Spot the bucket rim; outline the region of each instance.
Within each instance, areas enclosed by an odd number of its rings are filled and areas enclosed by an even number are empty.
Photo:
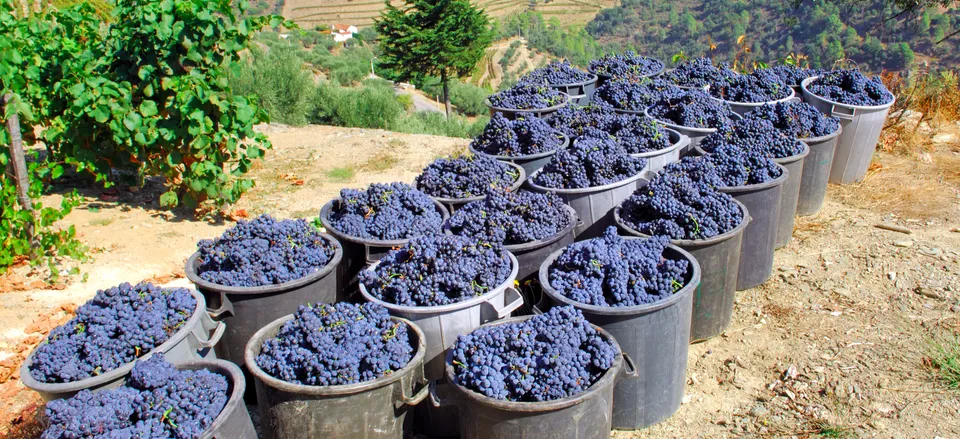
[[[243,401],[243,396],[246,389],[246,383],[242,370],[232,362],[221,359],[201,359],[175,364],[176,370],[204,370],[224,376],[228,381],[228,386],[232,387],[224,407],[213,421],[200,435],[198,439],[209,439],[214,437],[215,431],[226,424],[229,420],[233,410],[246,410]],[[232,407],[230,406],[231,402],[238,402]]]
[[[568,246],[557,250],[548,256],[541,265],[538,272],[538,278],[544,293],[554,300],[564,305],[571,305],[578,309],[594,314],[608,316],[623,316],[647,314],[672,306],[693,293],[699,286],[701,279],[701,269],[698,261],[687,251],[675,245],[671,242],[664,248],[677,253],[690,263],[690,279],[684,284],[682,288],[667,298],[653,303],[626,307],[608,307],[586,304],[572,300],[554,289],[549,281],[549,269],[557,258]],[[642,240],[647,238],[636,236],[626,236],[624,240]]]
[[[411,341],[411,345],[416,347],[414,354],[404,367],[390,374],[371,380],[353,384],[326,386],[304,385],[287,382],[268,374],[256,364],[256,358],[259,354],[265,341],[275,336],[286,322],[294,319],[294,314],[288,314],[268,324],[256,332],[247,343],[244,349],[244,364],[255,379],[272,388],[285,392],[308,396],[337,396],[355,394],[387,386],[396,382],[408,375],[415,372],[417,366],[422,365],[426,352],[425,336],[421,329],[414,323],[402,317],[390,316],[391,320],[403,323],[417,336],[417,341]]]
[[[621,346],[614,337],[600,326],[589,323],[606,340],[612,344],[616,352],[613,364],[605,371],[603,375],[584,391],[568,397],[549,401],[535,402],[526,402],[501,400],[489,397],[476,392],[464,386],[457,381],[452,362],[453,354],[453,347],[449,348],[444,357],[444,374],[451,386],[472,402],[500,410],[527,413],[537,413],[554,411],[577,405],[591,398],[609,386],[613,387],[623,365],[623,352]],[[506,324],[518,323],[530,319],[536,316],[522,316],[502,319],[487,323],[471,331],[471,333],[481,328]]]
[[[640,153],[634,153],[628,154],[634,157],[648,159],[670,153],[671,152],[681,147],[686,136],[675,130],[667,127],[662,128],[667,132],[670,139],[676,139],[676,141],[671,143],[671,146],[657,150]]]
[[[495,112],[518,113],[529,113],[533,114],[553,112],[570,104],[571,100],[571,96],[568,94],[560,91],[556,91],[561,94],[565,99],[562,103],[548,107],[536,109],[517,109],[498,107],[494,106],[489,100],[489,97],[484,99],[484,102],[487,107]]]
[[[60,394],[73,393],[108,383],[126,377],[137,361],[144,360],[151,357],[157,353],[164,353],[178,344],[188,337],[200,323],[200,319],[206,315],[206,303],[203,295],[195,288],[183,288],[188,290],[196,301],[194,312],[181,328],[161,344],[143,355],[102,374],[68,382],[58,383],[49,383],[36,380],[29,370],[38,351],[35,347],[20,366],[20,380],[26,387],[38,392],[50,394]],[[166,290],[180,287],[162,288]],[[46,341],[49,337],[49,333],[43,340]]]
[[[530,190],[541,193],[552,192],[559,195],[588,194],[598,193],[628,185],[637,181],[645,177],[648,171],[646,164],[641,171],[634,175],[616,182],[604,185],[584,188],[562,189],[550,188],[538,185],[534,181],[543,169],[542,167],[531,173],[525,184]]]
[[[732,107],[739,106],[739,107],[755,109],[767,105],[773,105],[786,102],[796,97],[796,92],[792,87],[788,86],[787,87],[790,91],[789,96],[782,98],[769,101],[757,102],[739,102],[716,97],[711,94],[710,97],[715,100],[726,103],[728,106]]]
[[[889,102],[884,104],[871,106],[861,106],[842,103],[828,99],[814,93],[807,88],[814,81],[820,78],[822,75],[810,77],[802,81],[800,85],[803,93],[825,103],[845,108],[866,111],[882,111],[891,108],[897,101],[896,95],[891,94],[894,98]]]
[[[774,162],[781,171],[781,175],[775,179],[762,183],[737,186],[728,186],[718,187],[717,190],[731,195],[748,192],[752,192],[766,189],[780,185],[787,180],[789,172],[782,164]]]
[[[468,150],[473,153],[479,155],[484,155],[501,161],[516,162],[525,162],[539,159],[553,155],[559,150],[567,148],[570,142],[569,137],[564,133],[558,130],[554,129],[552,131],[557,134],[562,144],[556,149],[535,154],[512,156],[493,155],[479,150],[474,147],[472,141],[468,146]]]
[[[775,163],[783,165],[788,165],[794,163],[803,159],[809,154],[810,148],[808,144],[797,139],[793,139],[798,143],[803,146],[801,152],[787,157],[773,159]]]
[[[708,135],[717,131],[717,128],[705,128],[689,127],[681,125],[678,125],[672,122],[659,119],[653,116],[648,112],[652,106],[644,110],[643,114],[647,117],[661,123],[674,130],[682,134],[683,134],[683,131],[687,131],[698,134]],[[744,118],[731,110],[731,117],[727,120],[736,122]]]
[[[800,141],[809,144],[807,145],[824,143],[838,137],[842,134],[843,130],[842,124],[838,124],[838,129],[832,133],[824,136],[805,138],[796,138]]]
[[[585,81],[576,82],[568,83],[564,83],[534,84],[537,85],[543,85],[549,87],[555,88],[564,87],[569,87],[586,86],[591,84],[596,83],[599,78],[597,75],[589,71],[584,71],[593,77]]]
[[[498,162],[513,168],[517,173],[517,179],[506,190],[509,192],[516,192],[523,184],[526,179],[526,173],[522,167],[512,162],[496,160]],[[487,195],[476,196],[464,198],[451,198],[435,197],[428,194],[432,199],[441,203],[441,204],[462,205],[468,204],[468,203],[485,199]],[[487,157],[495,159],[492,155]]]
[[[381,240],[361,238],[348,235],[334,227],[328,216],[331,215],[334,203],[340,203],[342,198],[338,196],[330,200],[322,206],[319,217],[322,224],[329,234],[340,240],[355,244],[378,247],[394,247],[406,244],[415,236],[398,240]],[[443,204],[432,198],[431,199],[436,209],[441,215],[441,224],[449,218],[449,212]]]
[[[272,294],[290,291],[315,282],[327,276],[337,268],[343,259],[343,246],[335,237],[326,233],[320,232],[321,237],[335,246],[335,253],[325,266],[303,277],[282,283],[252,287],[241,287],[220,285],[201,278],[198,271],[200,252],[195,252],[188,258],[185,268],[185,276],[200,289],[206,291],[227,294],[247,295]]]
[[[504,253],[509,257],[511,264],[511,271],[506,280],[486,294],[472,298],[468,300],[450,304],[437,306],[416,306],[400,305],[388,302],[375,297],[367,290],[366,285],[362,282],[358,282],[359,289],[364,301],[380,304],[392,312],[399,312],[408,316],[415,315],[432,315],[449,313],[477,306],[488,301],[493,295],[501,294],[513,285],[519,270],[519,263],[515,256],[509,251],[504,248]],[[381,261],[377,261],[364,268],[364,271],[374,271]]]
[[[690,240],[691,239],[670,239],[671,244],[682,249],[690,247],[707,247],[730,239],[741,233],[748,225],[750,221],[749,213],[747,207],[739,201],[731,197],[732,201],[741,209],[742,217],[740,223],[735,227],[728,231],[710,238]],[[613,213],[615,222],[621,230],[633,236],[644,238],[648,238],[652,236],[636,230],[625,223],[622,219],[620,214],[622,205],[620,205],[615,208]]]

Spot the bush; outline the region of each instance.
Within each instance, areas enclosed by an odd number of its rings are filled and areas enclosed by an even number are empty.
[[[458,112],[470,116],[476,116],[488,113],[488,108],[484,102],[486,98],[490,93],[487,89],[471,84],[465,83],[455,80],[450,80],[449,87],[451,104],[455,107]],[[442,98],[443,90],[439,79],[435,78],[430,78],[423,83],[419,85],[422,91],[428,95]]]
[[[326,48],[318,46],[313,49],[307,60],[325,70],[330,81],[335,84],[347,86],[359,83],[370,74],[371,62],[374,56],[373,51],[367,47],[358,47],[344,48],[336,55],[331,53]]]
[[[478,117],[473,123],[462,117],[452,116],[449,120],[441,112],[416,112],[395,120],[388,128],[392,131],[416,134],[426,134],[451,137],[474,138],[481,133],[489,120],[487,116]]]
[[[300,126],[307,124],[311,106],[310,98],[315,88],[312,74],[303,68],[303,60],[298,56],[296,48],[276,46],[267,52],[254,48],[251,57],[239,74],[232,74],[230,78],[231,87],[235,94],[243,96],[252,94],[259,97],[260,103],[270,116],[272,121],[291,125]]]
[[[395,120],[405,113],[404,107],[398,100],[391,88],[376,86],[367,86],[355,88],[346,88],[324,83],[318,87],[312,98],[313,112],[310,119],[312,123],[317,123],[351,127],[370,128],[386,128]]]

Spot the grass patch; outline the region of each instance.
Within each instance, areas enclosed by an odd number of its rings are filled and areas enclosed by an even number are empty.
[[[960,389],[960,338],[951,336],[932,340],[929,344],[928,354],[930,359],[930,363],[936,374],[939,381],[949,388],[954,389]]]
[[[821,423],[816,426],[817,430],[816,434],[821,438],[844,439],[855,438],[854,432],[850,428],[842,426],[828,424],[826,423]]]
[[[381,151],[362,164],[361,168],[366,171],[371,171],[380,172],[385,171],[395,166],[400,161],[395,155],[388,151]]]
[[[107,226],[113,223],[115,219],[109,218],[97,218],[90,220],[89,224],[92,226]]]
[[[347,182],[353,179],[355,175],[355,170],[351,167],[341,167],[328,170],[325,173],[326,177],[331,180],[337,182]]]
[[[304,210],[300,210],[292,212],[291,216],[296,219],[309,218],[315,218],[319,216],[319,211],[315,209],[308,209]]]

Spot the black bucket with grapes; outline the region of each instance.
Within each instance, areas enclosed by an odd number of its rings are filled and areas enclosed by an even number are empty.
[[[521,83],[511,88],[491,95],[484,102],[489,108],[491,117],[500,112],[506,119],[514,119],[520,116],[530,116],[547,119],[555,112],[571,103],[571,96],[547,85]]]

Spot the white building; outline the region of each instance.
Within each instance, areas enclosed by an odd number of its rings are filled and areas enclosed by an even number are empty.
[[[352,38],[354,34],[358,32],[357,27],[352,25],[336,24],[331,26],[331,32],[334,38],[334,42],[344,42]]]

